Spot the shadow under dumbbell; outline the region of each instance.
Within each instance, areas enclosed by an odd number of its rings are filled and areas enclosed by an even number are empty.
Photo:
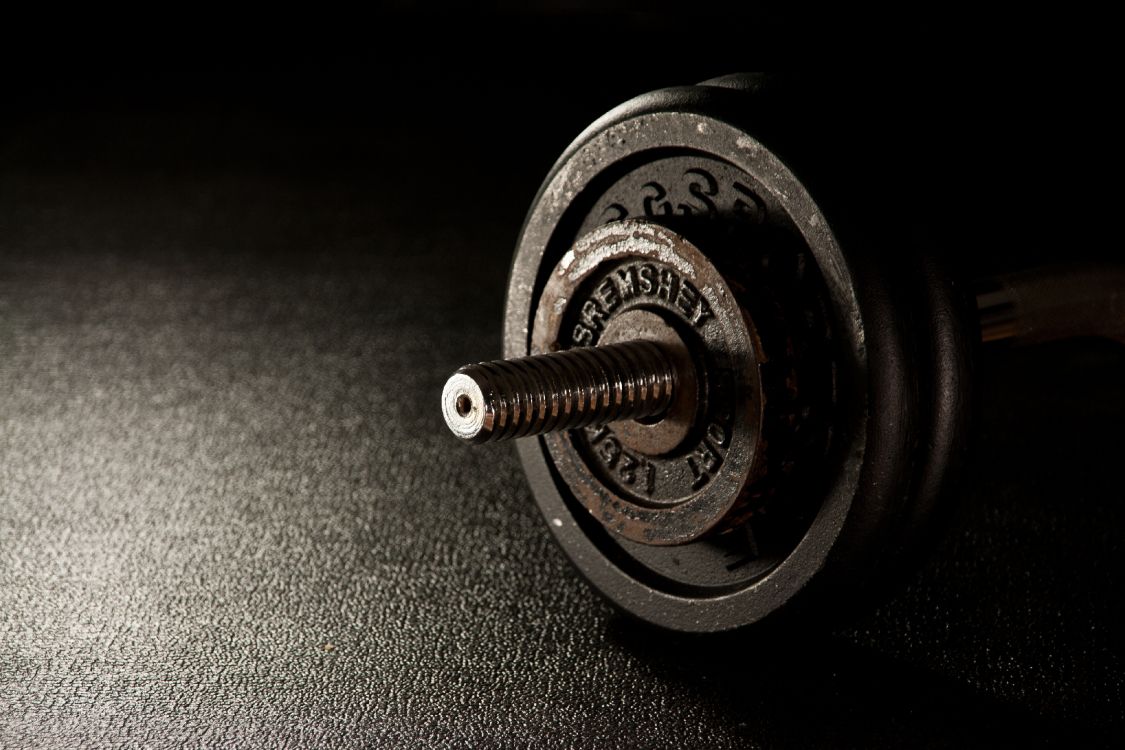
[[[1125,429],[1125,348],[1102,341],[1075,341],[1032,348],[993,350],[981,364],[979,432],[960,500],[947,529],[923,569],[890,594],[877,611],[835,633],[768,629],[712,638],[673,636],[622,617],[614,621],[607,636],[640,656],[665,679],[689,685],[724,705],[748,736],[790,746],[885,745],[912,735],[919,746],[1039,744],[1085,732],[1104,738],[1121,724],[1123,610],[1119,594],[1123,582],[1121,436]]]

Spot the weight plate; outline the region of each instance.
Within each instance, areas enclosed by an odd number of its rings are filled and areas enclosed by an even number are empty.
[[[555,466],[576,498],[606,527],[630,540],[657,545],[684,544],[714,529],[734,507],[753,474],[763,472],[764,462],[756,448],[762,432],[763,396],[758,364],[762,357],[758,339],[729,286],[701,252],[682,237],[659,225],[629,220],[607,224],[584,235],[560,261],[541,294],[532,336],[532,354],[598,344],[602,334],[625,316],[646,310],[675,331],[695,364],[696,381],[707,386],[697,391],[698,413],[691,413],[683,441],[666,452],[630,449],[618,434],[631,425],[606,425],[543,436]]]

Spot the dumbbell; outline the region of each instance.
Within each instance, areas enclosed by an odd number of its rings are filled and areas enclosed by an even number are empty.
[[[470,444],[512,439],[547,526],[578,570],[619,608],[655,625],[687,633],[725,631],[783,617],[813,619],[851,612],[867,604],[921,557],[959,476],[973,419],[973,384],[980,346],[1000,341],[1033,343],[1085,333],[1125,340],[1125,274],[1118,268],[1072,266],[963,281],[915,228],[927,207],[911,204],[894,139],[870,128],[842,127],[810,94],[759,76],[737,75],[639,96],[598,119],[560,157],[534,200],[518,241],[507,291],[501,360],[465,366],[447,380],[440,403],[452,434]]]

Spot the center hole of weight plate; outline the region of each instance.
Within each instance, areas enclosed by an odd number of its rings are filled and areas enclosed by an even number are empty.
[[[460,394],[456,400],[456,410],[458,415],[462,417],[467,417],[472,410],[472,399],[466,394]]]

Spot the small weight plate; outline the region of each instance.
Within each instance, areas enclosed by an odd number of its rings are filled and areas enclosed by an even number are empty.
[[[757,446],[762,434],[763,395],[758,363],[763,358],[757,336],[730,288],[701,252],[683,237],[657,224],[628,220],[603,225],[584,235],[557,265],[541,294],[532,336],[532,354],[593,345],[621,318],[641,310],[657,316],[678,333],[695,367],[701,405],[681,444],[664,453],[634,451],[625,445],[614,424],[543,436],[557,470],[577,498],[607,528],[628,539],[654,545],[685,544],[713,530],[728,515],[755,474],[764,472],[764,462]]]

